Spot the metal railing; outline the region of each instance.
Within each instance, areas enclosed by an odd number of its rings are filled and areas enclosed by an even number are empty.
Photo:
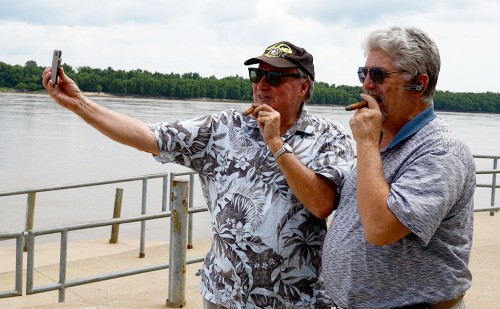
[[[22,296],[23,250],[23,244],[27,254],[26,277],[26,295],[29,295],[57,290],[59,291],[59,302],[65,302],[65,290],[70,287],[170,268],[170,273],[177,277],[169,280],[169,295],[167,303],[173,307],[179,307],[184,300],[184,288],[178,289],[179,282],[186,282],[181,277],[185,275],[182,270],[185,265],[202,262],[204,257],[195,258],[186,261],[185,249],[192,247],[192,217],[195,213],[208,211],[206,207],[193,207],[194,172],[187,172],[183,173],[174,173],[156,174],[102,181],[62,186],[6,192],[0,192],[0,197],[27,194],[26,224],[25,230],[17,233],[0,233],[0,241],[12,239],[16,239],[16,258],[15,285],[14,290],[0,291],[0,298]],[[149,220],[161,219],[162,218],[171,218],[170,244],[170,262],[174,259],[174,263],[166,263],[93,276],[71,280],[66,279],[68,244],[68,234],[73,231],[137,222],[141,222],[139,258],[145,258],[145,223]],[[33,228],[36,193],[121,183],[135,181],[142,181],[141,214],[136,216],[95,221],[48,228]],[[35,257],[35,249],[36,237],[51,234],[60,234],[59,282],[36,287],[34,283]],[[162,195],[162,212],[147,214],[147,201],[148,179],[163,178]],[[185,182],[186,198],[176,202],[176,198],[185,194],[183,193],[176,193],[173,189],[180,187],[179,182]],[[176,179],[180,176],[188,176],[190,180]],[[172,210],[166,210],[169,205]],[[171,196],[170,201],[167,196]]]
[[[491,170],[480,170],[475,173],[478,175],[492,174],[491,183],[487,184],[481,184],[476,183],[476,188],[490,188],[491,192],[490,207],[483,207],[475,208],[475,212],[489,211],[490,215],[494,215],[494,212],[500,210],[500,206],[495,206],[496,193],[496,189],[500,187],[497,183],[497,176],[500,172],[500,169],[498,169],[498,161],[500,160],[500,156],[475,155],[476,162],[479,159],[484,159],[493,160],[493,165]]]
[[[193,214],[208,211],[206,207],[193,208],[194,171],[184,173],[165,173],[70,185],[5,192],[0,192],[0,197],[27,194],[26,224],[25,230],[15,233],[0,233],[0,241],[11,239],[16,239],[16,258],[15,285],[14,290],[0,291],[0,298],[22,296],[23,248],[23,241],[27,252],[26,279],[26,295],[59,290],[59,302],[65,302],[65,290],[70,287],[154,271],[169,268],[171,277],[169,281],[169,297],[166,304],[175,307],[182,306],[184,292],[182,271],[178,271],[183,265],[202,262],[204,257],[197,258],[186,261],[185,249],[192,247],[192,236]],[[139,258],[145,257],[145,227],[146,221],[169,217],[177,221],[171,222],[170,241],[171,251],[170,258],[172,263],[166,263],[83,278],[71,280],[67,280],[66,276],[67,260],[68,233],[74,231],[134,222],[141,222]],[[34,229],[32,225],[35,206],[35,198],[37,193],[129,182],[142,181],[141,210],[141,215],[124,218],[119,218],[88,222],[56,227]],[[35,287],[33,275],[35,267],[34,262],[36,237],[49,234],[60,234],[59,282],[52,284]],[[495,206],[495,190],[500,187],[497,183],[496,176],[500,171],[497,166],[500,156],[473,156],[477,159],[484,159],[493,160],[493,169],[476,171],[478,175],[491,174],[491,183],[485,184],[477,183],[477,187],[491,189],[491,206],[482,208],[476,208],[474,212],[489,211],[492,216],[500,207]],[[148,179],[163,178],[161,198],[161,212],[151,214],[147,214],[147,201]],[[180,176],[189,176],[188,186],[187,198],[175,203],[175,198],[184,194],[172,192],[172,188],[176,187],[175,183],[182,180],[174,179]],[[179,226],[186,227],[186,236],[174,229]],[[184,215],[178,216],[187,208],[186,215],[187,224],[183,221]],[[167,211],[168,206],[173,209]],[[173,286],[170,282],[178,284]],[[177,246],[174,250],[171,246]]]

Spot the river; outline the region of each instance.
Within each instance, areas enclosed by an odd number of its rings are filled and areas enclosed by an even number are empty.
[[[0,192],[112,179],[171,171],[178,172],[188,170],[178,165],[157,163],[150,155],[116,143],[103,136],[79,118],[55,103],[48,95],[0,93]],[[114,186],[104,186],[105,190],[93,188],[74,190],[70,193],[55,192],[39,193],[36,200],[36,210],[35,227],[44,227],[110,218],[113,212]],[[149,123],[191,118],[230,108],[247,109],[248,103],[209,102],[107,97],[100,96],[92,98],[102,105]],[[475,155],[500,155],[500,114],[450,113],[438,112],[463,139]],[[24,228],[26,195],[14,197],[0,197],[0,232],[16,232]],[[124,184],[123,216],[139,214],[141,209],[140,184]],[[350,132],[348,123],[353,113],[344,111],[342,107],[308,106],[310,112],[338,121]],[[195,215],[195,237],[207,235],[209,218],[204,214]],[[166,239],[164,222],[147,222],[149,237]],[[486,189],[477,189],[476,207],[490,206],[490,192]],[[161,211],[158,195],[148,193],[148,213]],[[137,231],[139,223],[123,225],[120,229],[120,234],[129,235]],[[492,169],[491,161],[479,161],[477,169]],[[200,206],[204,203],[198,188],[194,204]],[[90,234],[86,231],[71,233],[76,238]],[[152,185],[151,190],[159,190],[161,180]]]

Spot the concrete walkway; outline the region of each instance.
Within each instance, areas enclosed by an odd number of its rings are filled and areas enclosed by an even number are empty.
[[[0,299],[0,308],[38,308],[42,309],[55,308],[103,309],[114,308],[166,308],[166,301],[168,297],[168,269],[148,273],[94,283],[66,289],[66,299],[64,303],[58,303],[58,291],[25,296]],[[122,238],[120,243],[111,245],[105,240],[99,240],[69,243],[67,278],[72,279],[151,265],[166,263],[168,256],[168,244],[159,242],[146,241],[146,258],[138,258],[139,241]],[[476,213],[473,250],[470,264],[473,274],[473,286],[467,293],[465,299],[469,309],[500,308],[500,213],[490,217],[489,213]],[[41,286],[58,280],[59,244],[37,244],[35,260],[35,286]],[[11,290],[14,285],[14,249],[9,247],[0,247],[0,290]],[[202,299],[198,292],[199,279],[195,275],[202,263],[187,265],[186,300],[186,309],[202,309]],[[188,259],[204,256],[209,246],[209,238],[194,240],[194,248],[188,251]],[[22,280],[25,286],[25,274]]]

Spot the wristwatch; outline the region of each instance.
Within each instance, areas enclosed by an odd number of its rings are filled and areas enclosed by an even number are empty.
[[[282,155],[285,153],[293,153],[293,149],[289,144],[285,143],[284,143],[282,147],[273,155],[276,160]]]

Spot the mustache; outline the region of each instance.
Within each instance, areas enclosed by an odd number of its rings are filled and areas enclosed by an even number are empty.
[[[367,94],[371,96],[379,103],[383,101],[383,97],[374,91],[366,91],[363,93]]]

